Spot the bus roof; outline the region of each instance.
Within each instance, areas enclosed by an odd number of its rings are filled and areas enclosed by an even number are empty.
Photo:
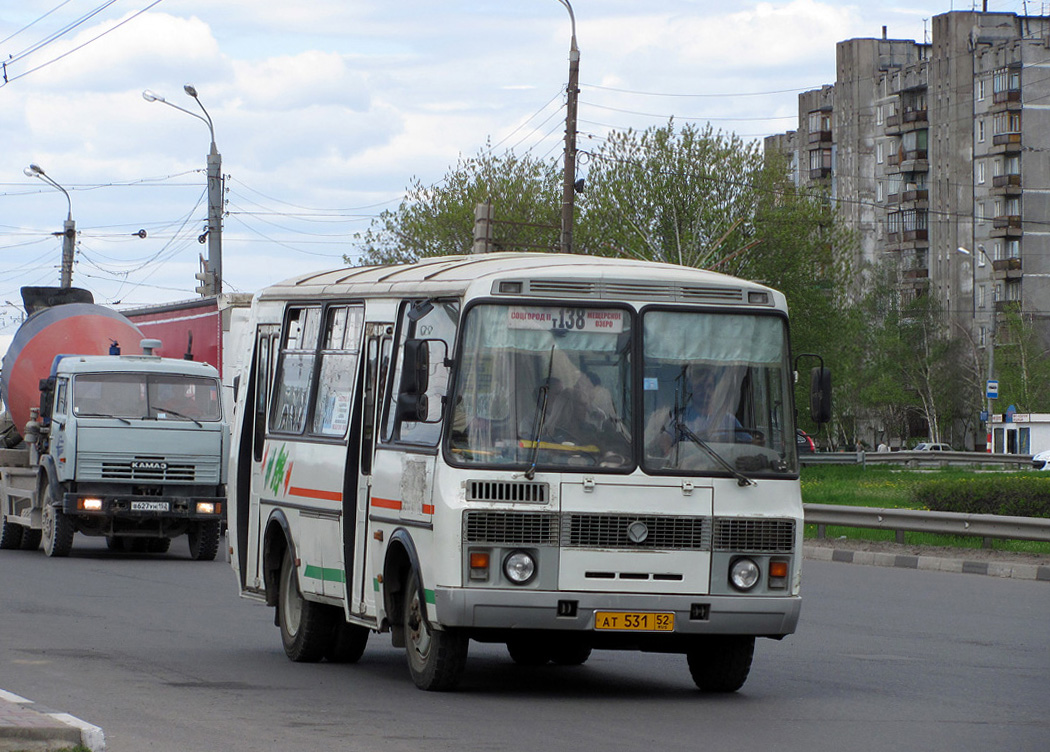
[[[420,296],[509,294],[551,298],[637,300],[734,305],[757,304],[757,299],[747,293],[763,291],[770,293],[763,305],[785,309],[784,296],[763,285],[715,272],[665,263],[578,255],[546,253],[494,253],[426,258],[412,264],[350,267],[301,275],[269,287],[259,293],[260,300],[298,298],[339,295],[369,297],[380,296]]]

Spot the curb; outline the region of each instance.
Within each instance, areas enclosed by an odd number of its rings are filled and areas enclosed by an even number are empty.
[[[41,750],[54,750],[81,745],[95,752],[105,752],[105,739],[102,729],[65,713],[55,712],[36,705],[33,701],[0,689],[0,752],[15,750],[30,752]]]
[[[1004,578],[1050,582],[1050,565],[1025,564],[1006,561],[976,561],[928,556],[906,555],[882,552],[859,551],[813,546],[803,546],[804,558],[823,561],[830,561],[877,566],[982,575]]]

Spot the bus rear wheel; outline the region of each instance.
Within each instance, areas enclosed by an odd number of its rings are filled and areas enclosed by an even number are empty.
[[[290,552],[286,551],[283,558],[279,582],[278,609],[278,620],[283,646],[287,656],[294,662],[316,662],[321,660],[331,645],[334,626],[332,619],[332,610],[324,605],[309,601],[303,598],[298,585],[295,566]]]
[[[434,629],[425,618],[425,602],[421,600],[418,575],[413,571],[406,584],[402,611],[408,667],[413,680],[418,688],[430,691],[444,691],[453,689],[458,683],[464,670],[467,658],[469,638],[460,631],[453,629]]]
[[[746,635],[715,635],[704,638],[686,654],[690,673],[697,687],[703,691],[725,693],[734,692],[740,689],[746,681],[752,664],[755,640],[754,636]]]

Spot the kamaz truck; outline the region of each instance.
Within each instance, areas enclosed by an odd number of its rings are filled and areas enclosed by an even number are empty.
[[[167,551],[173,538],[186,534],[192,559],[212,560],[217,552],[224,513],[228,427],[224,417],[218,370],[207,364],[154,356],[159,340],[142,339],[139,330],[121,314],[93,303],[87,292],[34,288],[22,291],[29,316],[17,333],[3,362],[0,391],[7,409],[0,459],[0,549],[43,549],[51,557],[68,555],[76,533],[105,537],[110,549],[161,553]],[[121,354],[127,345],[140,345],[142,354]]]

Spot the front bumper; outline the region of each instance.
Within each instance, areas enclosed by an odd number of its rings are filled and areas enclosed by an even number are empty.
[[[782,637],[795,631],[801,608],[801,596],[775,596],[663,595],[618,593],[521,591],[502,589],[438,588],[434,589],[434,611],[432,615],[440,625],[449,627],[502,630],[511,629],[573,631],[597,634],[594,625],[596,611],[647,612],[673,612],[675,616],[675,631],[666,635],[649,634],[649,639],[657,640],[666,636],[671,640],[690,635],[728,634]]]
[[[80,492],[63,494],[62,511],[68,515],[135,520],[166,519],[217,521],[223,519],[226,497],[193,496],[182,497],[94,494]],[[99,508],[86,508],[85,502],[89,499],[97,500]],[[211,511],[199,511],[201,505],[210,505]]]

